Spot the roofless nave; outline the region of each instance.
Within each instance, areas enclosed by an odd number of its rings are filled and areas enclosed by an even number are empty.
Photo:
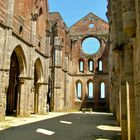
[[[104,111],[110,111],[114,113],[122,128],[122,139],[125,140],[140,140],[139,124],[140,104],[139,67],[140,62],[139,55],[140,50],[139,47],[139,31],[140,26],[139,13],[140,15],[139,8],[140,8],[138,0],[108,0],[108,15],[109,25],[104,21],[92,13],[88,14],[71,27],[67,28],[60,14],[56,12],[52,13],[49,13],[47,0],[1,0],[0,5],[0,57],[0,120],[4,119],[6,115],[11,115],[28,117],[32,113],[45,114],[46,110],[46,103],[49,103],[52,111],[64,111],[79,110],[83,108],[92,108],[93,110]],[[85,53],[82,48],[82,42],[89,37],[95,37],[100,43],[100,48],[96,53],[88,54]]]

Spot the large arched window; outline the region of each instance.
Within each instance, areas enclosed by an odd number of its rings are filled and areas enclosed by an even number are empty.
[[[82,72],[84,71],[84,64],[83,60],[80,60],[79,63],[79,71]]]
[[[89,82],[88,85],[88,98],[91,99],[93,98],[93,91],[94,87],[92,82]]]
[[[100,72],[104,69],[103,68],[102,60],[99,60],[98,63],[99,70]]]
[[[103,82],[101,82],[100,87],[100,98],[103,99],[105,98],[105,83]]]
[[[76,97],[80,99],[81,99],[82,95],[82,84],[79,80],[76,84]]]

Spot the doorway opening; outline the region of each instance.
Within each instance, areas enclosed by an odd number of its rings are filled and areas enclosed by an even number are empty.
[[[11,56],[10,69],[9,84],[7,95],[6,113],[6,115],[15,116],[19,115],[19,100],[20,102],[19,98],[20,100],[19,87],[19,76],[20,72],[19,71],[19,62],[17,56],[15,52],[13,52]]]

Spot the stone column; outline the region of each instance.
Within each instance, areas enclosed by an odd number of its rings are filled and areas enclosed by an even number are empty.
[[[38,82],[37,84],[39,92],[38,90],[38,112],[37,113],[42,115],[45,114],[46,114],[46,110],[47,98],[47,88],[48,84],[44,82],[45,83],[41,82]]]
[[[115,76],[115,80],[114,78],[115,82],[115,85],[114,85],[116,97],[116,115],[118,123],[119,125],[120,123],[120,90],[121,92],[120,84],[121,86],[120,81],[120,51],[118,49],[114,49],[116,50],[113,50],[114,63],[115,73],[114,72]]]
[[[65,64],[64,62],[64,68],[63,69],[65,73],[64,74],[64,106],[66,110],[68,107],[68,95],[66,94],[70,93],[68,91],[68,53],[65,57],[65,62],[64,60]]]
[[[128,37],[133,37],[135,34],[136,23],[135,20],[136,22],[135,17],[135,1],[133,0],[122,0],[122,10],[123,14],[122,12],[123,18],[123,29],[125,33],[126,33]]]
[[[100,91],[99,87],[100,89],[99,81],[97,80],[95,81],[94,82],[94,87],[93,91],[94,89],[93,94],[94,92],[93,99],[94,106],[93,111],[94,109],[94,108],[99,109],[99,104],[100,100],[99,102],[100,98]],[[99,94],[96,94],[97,93]]]
[[[62,100],[61,89],[61,85],[62,87],[61,83],[62,79],[61,81],[62,75],[61,77],[62,71],[62,42],[61,38],[57,37],[55,37],[54,42],[54,57],[53,55],[54,59],[53,57],[54,63],[53,61],[54,67],[54,111],[60,111],[62,109],[60,105],[62,104],[60,104]]]
[[[15,3],[14,5],[14,0],[7,0],[8,5],[7,6],[7,26],[11,28],[13,27],[13,17],[14,11],[14,7]]]
[[[140,92],[140,82],[139,82],[135,84],[135,104],[136,110],[135,108],[136,113],[135,111],[136,117],[136,124],[135,122],[136,126],[136,140],[139,140],[140,138],[140,130],[139,132],[140,128],[140,104],[139,106],[140,102],[140,94],[139,96]],[[140,72],[138,75],[140,76]]]
[[[31,31],[31,44],[34,46],[36,46],[36,21],[32,20],[31,24],[32,22]]]
[[[113,52],[118,46],[118,18],[116,18],[118,15],[117,16],[118,4],[117,2],[119,1],[110,1],[111,7],[110,12],[112,13],[109,13],[111,18],[110,19],[110,43],[111,41],[110,47],[111,45],[110,49],[111,57],[110,56],[111,64],[110,62],[111,66],[110,72],[111,74],[111,80],[112,88],[111,86],[112,90],[111,88],[112,99],[110,100],[111,104],[112,111],[113,111],[119,123],[119,105],[118,107],[119,101],[118,84],[118,75],[116,69],[117,60],[116,61],[114,60],[118,58],[114,58],[117,56],[114,56],[114,52]]]
[[[140,140],[140,1],[138,0],[134,0],[136,1],[135,5],[136,9],[136,21],[137,25],[136,30],[136,45],[134,51],[134,63],[135,69],[134,67],[135,72],[134,70],[135,80],[135,105],[136,123],[135,121],[136,127],[136,140]]]
[[[30,116],[31,112],[30,103],[29,105],[30,95],[30,90],[29,85],[31,78],[27,77],[20,76],[19,79],[19,88],[17,105],[17,116],[23,117],[27,117]]]
[[[45,49],[47,58],[48,57],[50,57],[50,53],[51,45],[50,46],[51,42],[51,31],[50,30],[46,30],[46,48]]]
[[[0,86],[1,84],[0,93],[0,120],[4,120],[6,113],[5,115],[6,111],[6,98],[8,89],[9,77],[9,70],[7,69],[1,69],[0,67]]]
[[[126,85],[127,101],[127,110],[128,126],[128,140],[132,140],[135,139],[135,109],[134,94],[134,79],[133,64],[133,49],[131,45],[129,44],[125,49],[125,71],[126,81]]]
[[[5,118],[6,106],[6,96],[8,88],[9,78],[9,72],[10,60],[9,53],[6,52],[10,52],[9,49],[11,49],[10,46],[12,43],[12,32],[13,16],[14,0],[7,0],[7,21],[6,25],[7,27],[2,29],[1,32],[2,36],[1,36],[2,38],[0,40],[0,47],[1,45],[0,50],[1,54],[0,59],[0,120]]]
[[[121,87],[120,102],[120,112],[121,110],[120,115],[121,120],[120,122],[121,126],[122,140],[128,139],[128,135],[127,120],[127,99],[126,90],[125,75],[125,66],[124,68],[125,64],[125,52],[123,48],[122,47],[121,56],[120,54],[121,62],[121,67],[120,71],[121,75],[120,74],[121,78]]]
[[[25,80],[22,76],[20,79],[19,77],[19,90],[17,100],[17,109],[16,113],[17,111],[17,116],[23,117],[27,116],[25,115],[26,109],[25,111],[26,106],[25,102],[26,100],[25,95],[26,91]]]

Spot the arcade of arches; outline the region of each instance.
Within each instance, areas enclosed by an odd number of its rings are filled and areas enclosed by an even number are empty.
[[[140,67],[140,29],[140,10],[139,0],[108,0],[107,13],[109,24],[91,12],[81,19],[68,29],[61,16],[58,12],[48,12],[48,0],[1,0],[0,5],[0,120],[4,120],[6,115],[14,116],[27,117],[32,114],[46,114],[46,104],[50,105],[50,111],[68,111],[73,110],[77,111],[83,108],[91,108],[95,111],[106,111],[114,113],[118,122],[122,129],[122,140],[140,140]],[[98,49],[92,53],[87,53],[83,50],[82,43],[89,38],[95,38],[99,43]]]

